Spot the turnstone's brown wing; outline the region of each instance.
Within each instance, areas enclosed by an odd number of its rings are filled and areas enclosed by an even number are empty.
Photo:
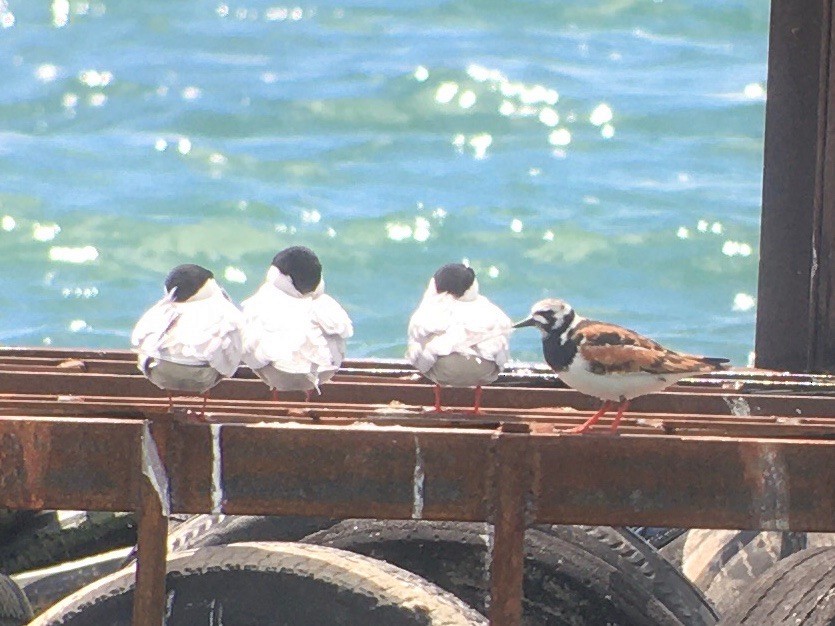
[[[655,374],[694,373],[705,372],[719,369],[728,360],[682,354],[669,350],[656,342],[633,331],[616,325],[588,320],[583,320],[573,330],[572,337],[578,347],[579,354],[588,362],[592,373],[615,373],[644,372]]]

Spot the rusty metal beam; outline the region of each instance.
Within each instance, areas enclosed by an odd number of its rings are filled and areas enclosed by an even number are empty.
[[[168,469],[172,511],[194,513],[327,515],[331,516],[486,521],[492,508],[491,431],[368,426],[254,425],[182,424],[171,424],[162,458]],[[533,434],[519,455],[536,461],[531,471],[539,476],[532,498],[535,522],[835,531],[835,441],[625,435],[618,437]],[[136,510],[139,506],[142,422],[45,418],[37,421],[0,417],[2,451],[0,505],[15,508],[83,508],[103,510]],[[420,491],[415,484],[418,473],[423,476]]]
[[[46,418],[33,420],[22,417],[0,417],[0,497],[4,507],[26,509],[48,509],[130,511],[136,509],[139,478],[136,469],[139,465],[141,422],[107,419]]]
[[[500,428],[493,437],[495,444],[494,461],[495,487],[493,523],[493,540],[490,570],[491,597],[490,608],[490,624],[497,626],[519,626],[522,622],[522,610],[524,567],[524,538],[528,515],[527,505],[532,501],[533,487],[533,476],[528,433],[507,431],[510,429]]]
[[[667,391],[638,398],[630,405],[638,413],[651,412],[717,414],[786,415],[787,404],[791,408],[793,416],[832,414],[832,397],[817,395],[801,395],[740,393],[734,390]],[[40,372],[0,371],[0,393],[12,394],[70,396],[119,396],[125,398],[164,398],[165,394],[139,375],[130,376],[76,372]],[[317,403],[336,403],[360,404],[430,406],[434,403],[432,386],[427,384],[404,384],[392,379],[382,379],[372,382],[334,382],[322,385],[322,395],[316,397]],[[484,406],[512,411],[548,407],[568,407],[584,411],[595,411],[600,404],[597,399],[563,388],[485,387]],[[265,385],[255,379],[226,379],[212,389],[212,399],[268,401],[270,396]],[[472,406],[472,389],[447,389],[444,402],[451,406]],[[282,394],[284,400],[300,402],[305,398],[301,392]]]
[[[133,606],[133,626],[163,626],[166,600],[165,586],[168,522],[170,511],[170,501],[167,471],[163,461],[167,439],[168,424],[164,422],[151,423],[146,421],[143,425],[141,444],[141,468],[142,474],[137,515],[138,524],[136,578]]]
[[[599,437],[564,437],[541,439],[538,452],[543,473],[537,511],[538,519],[570,524],[642,525],[779,530],[809,530],[832,531],[835,527],[835,441],[797,441],[773,439],[750,440],[704,437],[689,438],[628,436]]]

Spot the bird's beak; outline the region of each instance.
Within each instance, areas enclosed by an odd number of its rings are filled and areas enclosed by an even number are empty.
[[[536,325],[536,323],[532,316],[513,325],[513,328],[518,328],[534,326]]]

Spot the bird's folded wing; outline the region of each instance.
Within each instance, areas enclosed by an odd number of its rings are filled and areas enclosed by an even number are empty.
[[[141,353],[153,357],[158,357],[160,348],[166,334],[173,326],[179,316],[179,312],[170,299],[164,298],[155,304],[142,315],[132,331],[131,344]]]
[[[312,300],[313,322],[319,326],[325,335],[335,335],[344,339],[350,338],[353,334],[353,328],[351,320],[344,308],[333,298],[326,294],[323,294]]]
[[[265,290],[244,302],[244,349],[243,360],[250,368],[257,369],[271,364],[283,372],[303,374],[335,368],[332,353],[325,335],[317,322],[311,299],[299,299]],[[348,335],[352,331],[350,321],[345,313],[346,322],[342,320],[340,330]],[[334,328],[340,322],[338,318],[334,321]]]
[[[656,342],[630,330],[614,325],[597,322],[584,321],[575,329],[574,336],[580,355],[589,363],[592,370],[601,373],[616,373],[645,372],[655,374],[673,374],[705,372],[712,370],[716,367],[697,356],[681,354],[665,348]]]
[[[457,301],[448,296],[440,296],[433,298],[425,298],[409,323],[407,359],[421,371],[430,369],[438,357],[458,353],[494,361],[501,367],[508,359],[508,336],[511,332],[512,322],[500,309],[481,296],[474,301],[466,302]]]
[[[141,318],[134,332],[134,345],[138,345],[139,351],[149,356],[188,365],[209,365],[225,376],[232,376],[239,365],[242,351],[241,320],[240,313],[234,305],[222,298],[212,298],[195,302],[183,303],[159,302]]]

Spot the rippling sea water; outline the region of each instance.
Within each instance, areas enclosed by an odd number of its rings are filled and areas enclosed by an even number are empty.
[[[282,4],[274,0],[206,1],[0,0],[0,247],[3,272],[0,341],[7,345],[127,347],[132,325],[141,312],[161,295],[161,280],[171,266],[187,261],[210,267],[236,300],[255,291],[275,251],[290,244],[309,244],[323,259],[328,289],[355,319],[356,333],[348,348],[353,356],[402,357],[406,322],[437,265],[466,258],[478,273],[482,291],[517,319],[541,296],[563,296],[583,314],[628,325],[676,348],[746,361],[753,346],[766,68],[768,3],[758,0],[384,1]],[[540,359],[538,332],[513,335],[513,357]]]

